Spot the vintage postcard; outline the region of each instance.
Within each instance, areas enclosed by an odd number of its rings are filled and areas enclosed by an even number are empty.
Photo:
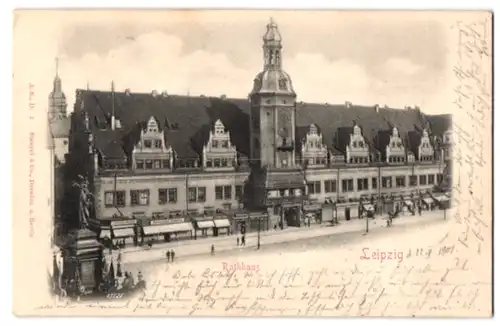
[[[13,312],[22,316],[404,316],[491,317],[492,307],[492,14],[488,12],[309,11],[105,10],[20,10],[14,12],[13,94],[14,98],[13,231]]]

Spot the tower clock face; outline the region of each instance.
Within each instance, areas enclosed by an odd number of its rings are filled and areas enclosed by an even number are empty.
[[[280,109],[278,112],[278,130],[282,130],[283,129],[287,131],[291,130],[293,128],[292,123],[292,110],[290,109]],[[288,134],[285,136],[289,136]]]

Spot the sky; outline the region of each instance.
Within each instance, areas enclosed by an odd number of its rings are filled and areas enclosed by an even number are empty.
[[[445,13],[416,12],[412,13],[390,12],[306,11],[161,11],[42,11],[19,12],[14,21],[14,73],[32,80],[36,86],[40,107],[44,107],[56,70],[56,58],[58,58],[58,69],[69,104],[67,110],[72,111],[76,88],[109,90],[113,80],[117,91],[128,89],[134,92],[166,91],[170,94],[218,96],[223,95],[234,98],[246,98],[252,87],[253,79],[263,68],[262,37],[271,16],[277,24],[283,40],[283,69],[290,74],[298,101],[338,104],[348,101],[355,104],[397,107],[418,106],[428,114],[450,113],[453,101],[449,95],[452,91],[451,81],[453,52],[450,40],[450,25]]]

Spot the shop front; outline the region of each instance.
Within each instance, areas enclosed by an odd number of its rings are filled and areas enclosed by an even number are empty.
[[[337,218],[339,221],[344,220],[348,221],[355,218],[359,218],[361,217],[361,213],[360,204],[358,201],[344,201],[340,198],[336,205]]]
[[[259,211],[257,212],[251,212],[249,213],[247,232],[251,232],[268,231],[270,227],[269,219],[269,215],[267,212],[263,211]]]
[[[321,223],[322,219],[321,217],[322,213],[322,206],[320,203],[306,202],[302,205],[303,215],[305,218],[305,223],[313,222],[317,223]]]
[[[125,220],[112,221],[110,222],[111,232],[111,239],[114,246],[119,247],[124,247],[132,245],[137,245],[136,224],[138,220],[132,219],[123,219]]]
[[[195,240],[199,237],[206,237],[214,235],[214,230],[215,226],[214,221],[212,216],[199,216],[191,218],[195,227],[194,234]]]
[[[400,199],[399,201],[400,207],[401,205],[400,212],[402,214],[411,215],[415,215],[415,211],[416,211],[414,203],[411,197],[409,196],[404,196],[402,195],[398,198]]]
[[[283,192],[278,195],[278,191],[269,191],[268,196],[266,200],[266,204],[268,207],[272,207],[272,210],[277,213],[280,217],[279,227],[282,229],[288,226],[295,227],[300,227],[303,223],[303,204],[306,199],[307,201],[307,196],[302,195],[302,189],[295,189],[294,194],[290,196],[288,191]]]
[[[165,219],[144,220],[142,225],[141,244],[156,242],[169,242],[173,240],[189,239],[193,238],[194,230],[193,226],[189,218],[169,218]]]
[[[111,248],[113,244],[112,239],[111,231],[111,227],[109,225],[107,226],[102,226],[98,234],[99,234],[99,240],[105,247],[110,248]]]
[[[433,207],[435,201],[434,200],[429,194],[426,194],[422,196],[421,202],[421,206],[423,210],[425,210],[430,211]]]
[[[381,207],[381,213],[384,214],[394,213],[399,207],[398,205],[397,207],[393,197],[389,194],[384,194],[380,196],[380,200],[379,200]]]
[[[320,219],[320,223],[327,223],[334,224],[336,220],[337,216],[336,215],[335,203],[327,203],[322,206],[322,207]]]
[[[229,219],[225,216],[221,214],[219,214],[215,216],[213,221],[214,225],[214,226],[213,230],[214,236],[225,235],[229,235],[231,232],[231,223]]]
[[[444,193],[438,193],[433,195],[434,198],[437,203],[438,207],[441,209],[449,209],[450,207],[450,197],[448,196]]]
[[[249,217],[249,213],[246,211],[241,209],[236,211],[231,211],[226,214],[226,220],[227,218],[230,224],[230,228],[234,234],[240,234],[242,230],[245,230],[246,224],[247,221]]]

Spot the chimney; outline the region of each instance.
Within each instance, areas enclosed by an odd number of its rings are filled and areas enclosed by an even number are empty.
[[[165,90],[163,91],[162,91],[161,95],[164,97],[168,97],[168,94],[166,90]]]
[[[352,104],[351,102],[347,101],[345,103],[346,108],[351,108]]]
[[[126,88],[125,90],[125,94],[128,96],[130,96],[131,91],[130,88]]]
[[[378,104],[377,103],[374,107],[376,113],[379,113],[379,110],[380,108]]]
[[[155,90],[153,90],[151,94],[153,97],[156,97],[158,94],[159,93]]]
[[[226,95],[224,94],[223,93],[220,97],[220,99],[225,100],[226,99]]]

